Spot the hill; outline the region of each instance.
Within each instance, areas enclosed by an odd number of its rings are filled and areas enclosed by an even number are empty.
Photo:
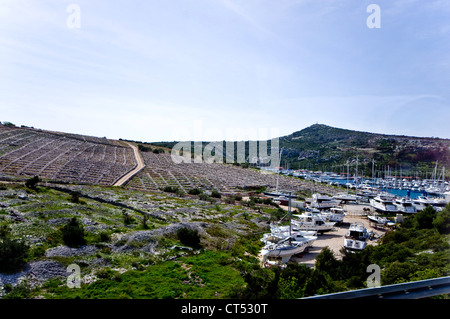
[[[450,140],[446,139],[408,136],[390,135],[355,131],[327,126],[322,124],[315,124],[309,127],[280,138],[280,147],[284,148],[283,156],[292,168],[305,168],[329,170],[338,170],[349,161],[353,161],[358,157],[361,169],[369,176],[372,169],[372,159],[375,163],[376,169],[380,170],[385,168],[389,165],[392,170],[401,168],[410,172],[433,168],[437,160],[440,165],[450,166]]]
[[[73,134],[47,131],[25,127],[16,127],[12,125],[0,125],[0,177],[4,178],[20,179],[38,176],[44,179],[66,183],[72,182],[105,185],[111,185],[117,180],[136,166],[136,162],[131,148],[119,141],[110,140],[103,138]]]
[[[450,140],[441,138],[392,135],[357,131],[333,127],[322,124],[315,124],[286,136],[279,137],[279,148],[283,149],[282,153],[281,166],[293,169],[301,168],[315,170],[345,172],[347,163],[352,166],[351,170],[355,170],[355,162],[358,157],[358,172],[371,177],[373,167],[375,174],[382,173],[388,169],[393,173],[396,169],[399,176],[401,170],[406,174],[423,178],[430,178],[437,161],[440,166],[450,167]],[[172,148],[177,142],[154,142],[151,144]],[[251,162],[249,158],[249,141],[245,141],[246,161]],[[267,141],[267,145],[271,147],[271,141]],[[203,148],[209,143],[203,142]],[[224,155],[226,152],[226,145],[224,145]],[[236,150],[237,142],[233,142]]]

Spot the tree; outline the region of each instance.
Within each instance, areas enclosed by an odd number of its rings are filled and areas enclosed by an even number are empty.
[[[429,206],[417,213],[416,212],[415,218],[417,222],[418,226],[418,229],[429,229],[433,227],[433,219],[434,219],[436,215],[436,211],[435,210],[432,206]]]
[[[86,241],[84,237],[85,233],[84,234],[84,229],[81,223],[79,223],[75,216],[69,221],[70,222],[61,228],[62,236],[64,242],[67,246],[72,247],[78,247],[85,244],[87,242]]]
[[[437,229],[440,234],[450,234],[450,204],[444,208],[441,212],[437,213],[436,217],[433,222],[433,226]]]
[[[339,275],[339,273],[338,269],[339,263],[335,257],[333,251],[327,246],[325,246],[317,256],[316,258],[315,265],[315,269],[318,270],[322,271],[329,274],[333,279],[337,279]]]

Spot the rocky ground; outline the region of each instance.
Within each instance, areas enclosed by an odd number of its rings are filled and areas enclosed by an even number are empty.
[[[12,184],[0,189],[0,227],[6,225],[10,229],[12,238],[23,240],[30,248],[30,258],[21,270],[13,274],[0,273],[0,286],[7,284],[14,285],[23,280],[32,285],[38,285],[52,278],[64,280],[71,273],[67,271],[69,265],[76,264],[80,266],[83,279],[88,282],[94,280],[96,271],[103,267],[125,270],[144,267],[158,261],[176,258],[184,254],[187,248],[183,247],[177,239],[177,230],[181,228],[194,229],[200,234],[202,247],[231,247],[236,238],[243,234],[268,227],[267,214],[240,205],[226,204],[221,200],[202,201],[195,197],[178,197],[171,194],[134,191],[120,188],[81,186],[63,186],[79,193],[81,199],[76,203],[72,202],[69,193],[59,190],[41,187],[36,191],[27,190],[21,185]],[[67,247],[58,236],[59,229],[69,221],[72,217],[76,217],[83,224],[87,244],[80,247]],[[131,217],[131,222],[124,223],[124,213]],[[145,214],[147,218],[146,227],[142,226]],[[106,239],[101,239],[101,234],[106,235]]]

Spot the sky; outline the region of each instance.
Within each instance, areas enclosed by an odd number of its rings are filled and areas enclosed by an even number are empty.
[[[450,0],[147,0],[109,1],[91,0],[0,0],[0,120],[37,128],[117,139],[121,138],[141,141],[220,140],[264,139],[287,135],[316,123],[360,131],[416,136],[450,138]],[[377,4],[377,10],[367,10],[370,4]]]

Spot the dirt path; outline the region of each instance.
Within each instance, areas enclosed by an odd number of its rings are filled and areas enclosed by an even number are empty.
[[[126,143],[133,149],[135,160],[136,158],[137,165],[134,169],[123,176],[117,181],[115,182],[113,186],[121,186],[123,185],[136,174],[145,167],[145,164],[137,147],[131,143],[125,142]]]

